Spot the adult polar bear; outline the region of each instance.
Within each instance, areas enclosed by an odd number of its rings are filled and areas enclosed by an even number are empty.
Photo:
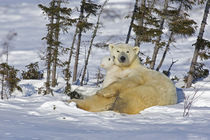
[[[129,70],[133,71],[127,77],[120,79],[112,83],[108,86],[98,91],[95,95],[91,96],[86,99],[82,100],[74,100],[79,108],[89,111],[95,112],[108,110],[112,110],[121,113],[134,114],[138,113],[146,108],[157,105],[169,105],[177,103],[176,89],[174,85],[170,79],[161,73],[153,70],[148,69],[142,65],[141,65],[138,57],[139,49],[138,47],[133,47],[127,44],[110,44],[109,47],[111,55],[114,59],[114,63],[118,66],[123,70]]]

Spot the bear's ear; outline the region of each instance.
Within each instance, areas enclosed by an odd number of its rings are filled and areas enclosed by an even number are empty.
[[[116,46],[113,44],[109,44],[109,49],[111,53],[112,49]]]
[[[139,47],[138,48],[137,46],[133,48],[134,52],[137,54],[138,54],[140,50]]]

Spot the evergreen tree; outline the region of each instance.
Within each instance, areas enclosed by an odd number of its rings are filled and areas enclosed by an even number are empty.
[[[55,45],[53,49],[53,60],[52,64],[53,62],[52,67],[52,87],[55,87],[56,83],[57,85],[56,73],[58,62],[58,57],[59,53],[58,51],[60,50],[58,50],[61,43],[59,40],[60,30],[61,26],[60,28],[60,23],[61,17],[60,19],[61,4],[61,0],[57,0],[56,2],[55,9],[56,7],[55,11],[56,9],[55,18],[55,26],[54,37]]]
[[[56,70],[59,63],[59,59],[58,57],[62,51],[59,51],[59,49],[63,49],[59,40],[60,31],[62,30],[65,32],[67,32],[68,26],[70,26],[76,21],[75,19],[71,19],[70,16],[72,11],[71,8],[68,8],[64,6],[61,6],[62,3],[65,3],[65,1],[59,0],[52,0],[49,7],[41,5],[41,3],[39,6],[43,11],[44,14],[46,14],[50,22],[51,23],[47,24],[48,31],[47,36],[42,39],[46,39],[48,45],[46,53],[47,53],[46,56],[47,74],[46,87],[46,94],[52,93],[51,89],[50,88],[51,84],[53,87],[55,86],[57,82],[56,77]],[[51,70],[52,72],[52,82],[51,79]]]
[[[196,72],[196,67],[199,63],[198,64],[197,60],[200,55],[201,59],[209,59],[210,57],[210,51],[209,53],[210,45],[210,41],[203,39],[203,36],[207,19],[209,12],[210,4],[210,0],[209,0],[206,2],[206,6],[204,12],[203,18],[200,29],[199,34],[197,38],[197,40],[195,44],[194,45],[195,47],[193,57],[191,63],[190,69],[188,73],[187,82],[186,88],[187,86],[187,88],[191,87],[193,80],[197,77],[194,77],[194,75]],[[207,73],[209,73],[208,70]],[[199,78],[198,76],[197,78]]]
[[[20,86],[18,86],[18,82],[21,80],[17,77],[17,72],[20,70],[15,69],[15,68],[10,66],[9,69],[8,74],[6,78],[7,84],[8,84],[9,92],[10,97],[11,95],[14,91],[16,89],[22,92],[22,90]]]
[[[170,45],[175,41],[174,38],[175,35],[180,35],[186,37],[192,36],[195,32],[196,28],[196,23],[194,20],[190,19],[188,13],[187,15],[187,11],[192,9],[192,5],[196,4],[195,3],[189,0],[175,0],[175,2],[179,3],[179,7],[176,9],[169,9],[167,13],[172,15],[170,19],[169,17],[169,29],[170,31],[168,40],[166,44],[164,52],[158,66],[157,66],[156,70],[159,71],[165,59],[166,55],[169,50]]]
[[[155,41],[155,45],[151,61],[150,68],[153,69],[154,69],[155,64],[158,53],[160,48],[164,45],[165,45],[165,42],[161,42],[161,38],[162,34],[160,35],[159,35]],[[164,3],[164,7],[161,14],[161,18],[160,23],[159,30],[162,31],[164,27],[165,19],[167,14],[166,14],[167,12],[169,0],[165,0]]]
[[[24,70],[22,73],[23,80],[24,79],[42,79],[43,77],[43,72],[42,74],[39,70],[39,67],[38,62],[34,62],[36,63],[30,63],[30,64],[25,66],[27,69],[26,73]]]
[[[141,6],[139,7],[138,8],[136,13],[135,14],[134,18],[136,19],[137,23],[138,24],[133,24],[133,29],[136,34],[135,45],[136,46],[140,46],[140,41],[141,43],[140,36],[141,36],[143,35],[142,30],[143,32],[142,28],[143,28],[144,21],[146,10],[146,0],[142,0],[141,2]]]
[[[71,46],[69,51],[69,55],[68,59],[65,63],[64,65],[66,65],[66,68],[62,71],[64,71],[64,78],[66,82],[65,90],[64,93],[67,94],[71,93],[71,86],[70,81],[71,75],[70,66],[73,53],[74,45],[76,40],[77,32],[78,34],[78,29],[77,26],[73,37],[73,38]]]
[[[5,89],[6,83],[5,80],[6,82],[5,78],[7,77],[8,73],[9,67],[6,63],[2,63],[1,65],[0,63],[0,68],[1,82],[1,99],[4,99]]]
[[[72,81],[76,81],[77,77],[77,73],[78,65],[80,50],[82,33],[84,32],[84,33],[91,28],[93,24],[88,22],[88,19],[90,15],[92,15],[96,16],[97,8],[98,10],[99,6],[91,1],[86,2],[86,0],[82,0],[81,2],[80,9],[80,15],[76,22],[76,28],[73,37],[71,46],[69,49],[69,53],[68,60],[64,63],[66,67],[64,70],[64,75],[66,83],[65,89],[64,93],[70,96],[71,97],[73,97],[73,92],[71,96],[71,86],[70,81],[71,75],[70,66],[72,58],[74,52],[74,48],[76,40],[77,37],[77,45],[75,55],[75,60],[73,73],[73,77]]]
[[[1,84],[1,99],[4,99],[4,94],[8,99],[7,90],[9,94],[10,97],[11,95],[14,91],[16,89],[22,92],[22,90],[20,86],[18,86],[18,82],[21,80],[17,77],[17,74],[18,70],[11,66],[10,66],[6,63],[2,63],[0,64],[0,68]]]
[[[47,76],[45,84],[46,88],[45,94],[49,94],[51,93],[53,95],[51,88],[50,89],[51,83],[51,70],[52,60],[52,56],[53,42],[54,44],[53,39],[53,31],[54,29],[53,24],[55,19],[55,15],[53,10],[55,5],[55,0],[52,0],[49,7],[44,6],[40,4],[39,6],[43,11],[44,14],[47,14],[47,16],[49,20],[50,23],[48,24],[46,24],[48,33],[47,32],[47,36],[42,39],[44,39],[48,42],[47,43],[46,58],[45,59],[47,67]]]
[[[73,75],[73,81],[74,83],[77,79],[78,63],[79,59],[80,49],[82,33],[87,31],[91,29],[93,25],[92,23],[88,22],[88,19],[90,15],[96,16],[96,14],[97,10],[101,7],[91,1],[86,2],[86,0],[82,0],[81,2],[80,9],[80,15],[76,26],[77,26],[76,32],[78,31],[77,47],[76,48],[75,59]]]
[[[87,23],[86,22],[86,20],[84,23],[84,7],[86,0],[82,0],[81,3],[80,9],[80,13],[79,20],[77,24],[78,32],[78,39],[76,51],[75,61],[74,65],[73,78],[73,82],[76,81],[77,77],[78,61],[79,61],[80,47],[82,34],[83,28],[83,24]],[[77,29],[76,30],[77,32]]]
[[[159,13],[159,10],[153,6],[155,1],[153,0],[151,6],[149,3],[151,3],[149,0],[142,0],[141,2],[141,6],[137,8],[137,10],[134,16],[135,21],[136,21],[133,25],[133,31],[134,31],[136,35],[135,46],[140,46],[140,43],[143,42],[150,42],[152,43],[156,37],[161,35],[162,33],[162,32],[159,28],[160,24],[160,20],[155,15]]]
[[[138,1],[140,0],[135,0],[135,3],[132,15],[131,20],[128,31],[125,43],[127,44],[129,42],[131,31],[133,24],[136,11],[138,6]]]
[[[107,4],[108,0],[105,0],[105,1],[101,7],[101,9],[98,15],[97,22],[94,29],[91,39],[88,51],[87,58],[85,59],[85,63],[83,71],[81,80],[80,85],[83,86],[84,79],[86,74],[88,62],[89,60],[89,58],[93,44],[93,42],[96,36],[99,26],[100,22],[100,18],[102,13],[104,9],[104,6]]]

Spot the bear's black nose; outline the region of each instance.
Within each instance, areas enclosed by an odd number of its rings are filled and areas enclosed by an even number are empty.
[[[126,58],[125,56],[121,56],[120,58],[121,62],[125,62]]]

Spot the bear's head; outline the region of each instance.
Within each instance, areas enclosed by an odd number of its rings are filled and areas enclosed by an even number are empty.
[[[105,56],[101,61],[100,67],[106,69],[106,70],[111,68],[114,64],[113,58],[110,56]]]
[[[118,66],[124,66],[122,67],[130,66],[130,64],[132,64],[134,60],[136,60],[137,57],[139,52],[139,47],[133,47],[127,44],[110,44],[109,47],[111,55],[114,60],[114,64]]]

